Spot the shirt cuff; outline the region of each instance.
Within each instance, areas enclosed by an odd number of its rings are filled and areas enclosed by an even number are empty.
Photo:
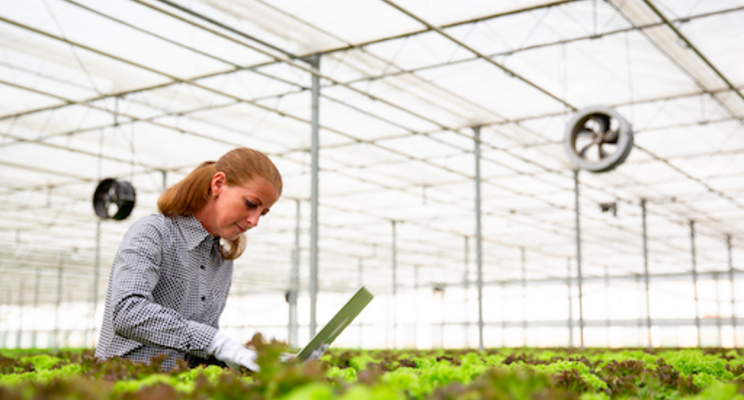
[[[183,342],[181,343],[181,347],[184,352],[203,358],[208,358],[209,355],[208,348],[218,331],[216,328],[208,325],[192,321],[187,321],[186,333],[183,338]]]

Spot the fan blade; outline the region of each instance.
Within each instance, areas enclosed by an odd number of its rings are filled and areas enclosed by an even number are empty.
[[[587,129],[584,126],[584,128],[576,133],[577,140],[579,136],[586,135],[591,135],[592,137],[592,138],[597,135],[596,134],[594,131]]]
[[[612,130],[614,131],[610,131],[605,134],[603,142],[605,143],[612,144],[618,144],[619,134],[618,130]]]
[[[595,145],[595,142],[592,142],[584,147],[579,153],[579,155],[581,158],[585,158],[585,155],[591,146]]]
[[[598,126],[598,130],[603,133],[608,131],[610,127],[610,117],[604,114],[594,114],[590,117]]]
[[[602,147],[602,143],[600,142],[598,145],[598,151],[599,159],[601,160],[607,157],[608,153],[605,152]]]

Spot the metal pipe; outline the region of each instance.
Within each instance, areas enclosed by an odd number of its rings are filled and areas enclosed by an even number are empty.
[[[392,332],[393,344],[393,348],[397,349],[397,250],[396,243],[397,239],[396,234],[396,220],[391,220],[392,230],[392,247],[391,251],[392,271],[392,307],[393,327]]]
[[[218,57],[204,53],[198,50],[147,31],[69,0],[65,1],[93,13],[160,40],[166,41],[177,46],[196,53],[210,57],[215,60],[233,65],[237,69],[247,69]],[[576,0],[565,0],[490,15],[469,20],[461,21],[438,27],[442,29],[465,25],[509,15],[526,12],[570,2]],[[326,54],[358,48],[383,41],[395,40],[406,37],[431,31],[431,29],[423,29],[421,30],[355,44],[324,51],[320,54]],[[585,41],[597,39],[597,35],[593,34],[551,42],[532,45],[510,50],[509,54],[514,54],[539,48],[559,45],[576,41]],[[179,81],[171,81],[151,86],[137,89],[98,96],[86,102],[98,101],[109,97],[122,96],[127,94],[168,87],[180,83]],[[735,7],[671,20],[671,23],[686,22],[715,15],[738,11],[744,7]],[[655,22],[636,26],[603,32],[602,37],[659,26],[665,24],[662,22]],[[469,62],[478,58],[473,57],[460,60],[433,65],[420,68],[407,69],[405,73],[415,73],[425,68],[439,68],[458,63]],[[234,73],[233,69],[226,72],[218,72],[203,75],[191,80],[204,79]],[[385,79],[401,74],[401,72],[391,72],[364,79],[371,80]],[[71,105],[67,103],[33,110],[37,112],[43,112]],[[278,63],[282,61],[275,61],[252,66],[256,68]],[[14,118],[25,114],[15,114],[1,117],[0,120]],[[508,54],[501,52],[487,55],[492,58]],[[242,44],[234,38],[225,35],[220,37]],[[262,75],[279,80],[285,83],[292,83],[279,78],[264,74]],[[192,21],[184,21],[200,28],[201,26],[193,24]],[[347,84],[354,84],[355,80],[344,82]],[[248,69],[252,72],[262,74],[254,69]],[[611,106],[619,106],[618,103]]]
[[[641,199],[642,219],[642,229],[643,249],[644,269],[646,312],[647,321],[646,319],[648,335],[648,348],[652,348],[651,333],[651,318],[650,295],[649,270],[648,259],[647,234],[646,203],[646,199]]]
[[[11,294],[10,289],[6,293],[6,297],[4,307],[4,316],[5,326],[3,332],[3,348],[8,348],[8,341],[10,332],[10,328],[8,322],[10,314]]]
[[[100,263],[101,241],[101,224],[102,222],[99,218],[96,223],[96,245],[94,263],[94,271],[93,294],[93,300],[92,317],[93,323],[91,327],[91,334],[95,347],[96,340],[95,335],[96,319],[99,294],[98,294],[100,275]]]
[[[644,313],[644,305],[639,302],[639,312],[637,322],[638,343],[638,347],[640,347],[643,340],[643,319],[642,317]],[[636,274],[636,286],[638,289],[639,294],[642,290],[641,276]]]
[[[581,242],[580,216],[579,199],[579,181],[578,177],[579,171],[577,168],[574,172],[575,194],[575,204],[576,248],[577,270],[578,301],[579,305],[579,319],[580,341],[580,348],[584,350],[584,330],[583,307],[583,295],[582,291],[583,287],[582,283]]]
[[[519,80],[538,91],[569,108],[575,111],[578,109],[563,99],[537,84],[503,65],[472,47],[469,46],[443,30],[431,24],[412,13],[391,0],[381,0],[402,13],[415,20],[444,37],[466,50],[472,53],[484,61],[500,69],[511,77]]]
[[[480,126],[473,127],[474,135],[475,174],[475,200],[476,230],[475,234],[476,246],[477,277],[478,297],[478,320],[479,342],[479,349],[483,351],[484,347],[483,327],[484,329],[483,312],[483,287],[482,264],[481,209],[481,190],[480,159],[481,158],[480,147],[481,142],[480,135]]]
[[[464,337],[464,344],[463,348],[469,348],[469,330],[470,326],[469,321],[469,299],[468,295],[469,287],[469,278],[468,274],[469,260],[469,238],[465,235],[464,248],[464,279],[463,286],[464,294],[463,292],[464,300],[464,313],[463,311],[464,323],[463,333]]]
[[[701,328],[699,314],[699,303],[697,281],[696,256],[695,239],[694,221],[691,220],[689,223],[690,229],[691,245],[692,265],[692,273],[694,293],[695,309],[695,322],[697,330],[697,347],[701,347]]]
[[[59,349],[60,311],[61,304],[62,300],[62,294],[63,276],[65,253],[62,251],[59,256],[59,261],[57,283],[57,293],[55,309],[55,321],[53,337],[53,347],[55,350]]]
[[[359,257],[358,262],[359,286],[360,287],[364,286],[363,273],[363,259]],[[362,347],[363,339],[363,326],[360,322],[359,327],[359,349],[363,348]]]
[[[40,286],[41,274],[41,269],[37,267],[36,271],[34,293],[34,300],[33,305],[35,314],[38,311],[39,303]],[[34,320],[34,327],[32,333],[32,348],[37,348],[37,324]]]
[[[418,348],[417,345],[417,328],[420,321],[418,309],[419,293],[419,265],[414,265],[414,311],[415,315],[414,328],[414,348]]]
[[[653,11],[667,26],[670,29],[677,35],[680,41],[682,41],[685,47],[695,53],[713,72],[716,75],[725,83],[729,90],[730,90],[744,100],[744,94],[741,93],[734,84],[733,84],[709,61],[707,57],[700,52],[693,43],[688,40],[686,36],[681,33],[677,26],[670,22],[662,12],[649,0],[643,0],[646,5],[653,10]]]
[[[506,344],[506,339],[505,341],[506,335],[507,324],[506,317],[506,313],[504,310],[507,303],[505,289],[505,284],[501,283],[500,287],[502,310],[501,333],[502,331],[501,340],[501,347],[504,348]]]
[[[19,320],[18,325],[18,329],[16,339],[16,349],[21,349],[21,341],[23,334],[23,318],[24,314],[23,310],[24,306],[24,302],[25,280],[21,278],[19,289],[18,306],[19,304],[18,310]]]
[[[716,294],[717,314],[716,323],[718,330],[718,347],[722,347],[722,325],[720,316],[721,314],[720,288],[719,285],[719,278],[718,274],[714,274],[714,280],[716,288]]]
[[[726,234],[726,239],[728,258],[729,272],[729,276],[731,287],[731,320],[733,332],[734,339],[734,343],[735,349],[739,347],[738,341],[737,326],[736,317],[735,290],[734,271],[732,259],[731,236]]]
[[[521,261],[522,283],[522,294],[523,316],[523,346],[526,347],[527,345],[527,305],[526,282],[526,259],[525,248],[521,246]]]
[[[572,299],[571,276],[571,263],[570,258],[567,258],[567,275],[566,282],[568,290],[568,321],[567,321],[569,333],[569,347],[574,348],[573,325],[573,310]]]
[[[316,314],[318,287],[318,206],[319,154],[319,103],[320,83],[318,75],[312,74],[312,105],[311,128],[311,162],[312,166],[311,179],[311,216],[310,239],[310,280],[309,284],[311,308],[310,313],[310,337],[314,336],[316,332]],[[320,66],[320,55],[316,54],[311,56],[309,60],[312,68],[319,70]]]
[[[290,274],[290,287],[288,299],[289,305],[289,345],[294,348],[298,348],[298,302],[299,288],[300,248],[300,221],[301,215],[300,200],[296,199],[296,206],[295,246],[292,256],[292,266]]]
[[[608,268],[606,265],[604,268],[605,287],[606,319],[606,347],[609,348],[610,346],[610,328],[611,324],[610,317],[610,292],[609,294],[610,282]]]

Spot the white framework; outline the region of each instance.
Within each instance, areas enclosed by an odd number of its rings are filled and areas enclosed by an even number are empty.
[[[574,174],[561,145],[565,124],[575,110],[598,103],[614,107],[634,126],[635,148],[623,165],[606,174],[580,173],[582,280],[602,281],[607,269],[613,282],[633,281],[644,274],[643,213],[648,233],[648,269],[653,281],[690,280],[693,272],[702,279],[729,272],[744,257],[744,68],[744,0],[390,1],[304,1],[32,0],[20,2],[5,1],[0,9],[0,257],[0,304],[54,304],[60,301],[92,302],[97,229],[90,198],[98,180],[110,177],[131,181],[137,190],[137,207],[128,221],[101,223],[99,296],[103,296],[109,267],[121,236],[134,219],[156,211],[155,202],[164,185],[175,182],[200,163],[239,145],[257,148],[273,158],[285,176],[284,197],[249,237],[249,255],[236,263],[235,293],[283,293],[289,289],[292,264],[299,264],[300,292],[309,291],[312,75],[320,77],[319,130],[318,291],[352,292],[359,280],[358,265],[364,260],[364,283],[376,294],[401,293],[415,288],[475,285],[474,249],[482,247],[483,285],[535,285],[566,280],[566,258],[576,258]],[[474,127],[480,127],[481,245],[462,246],[476,237]],[[296,213],[300,214],[300,261],[294,261]],[[617,202],[617,216],[599,211],[599,203]],[[691,261],[690,220],[695,226],[695,261]],[[321,59],[319,71],[308,62],[314,54]],[[57,292],[60,267],[63,271],[61,299]],[[391,220],[396,232],[391,247]]]

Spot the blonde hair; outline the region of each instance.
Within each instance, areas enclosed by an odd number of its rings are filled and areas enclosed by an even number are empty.
[[[269,158],[261,152],[247,148],[236,148],[223,155],[217,162],[211,161],[204,162],[191,172],[186,178],[167,189],[161,194],[157,202],[159,212],[169,217],[193,215],[204,207],[210,199],[212,179],[217,172],[223,172],[226,177],[226,183],[231,186],[243,186],[247,185],[256,178],[263,178],[275,188],[277,196],[281,195],[283,185],[281,176],[277,168]],[[228,245],[222,247],[222,254],[225,259],[234,260],[242,254],[246,246],[246,240],[243,234],[233,241],[224,239]]]

